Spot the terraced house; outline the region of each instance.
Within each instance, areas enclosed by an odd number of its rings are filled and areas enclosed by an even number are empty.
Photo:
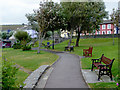
[[[104,34],[114,34],[112,33],[117,34],[118,32],[116,29],[116,28],[111,20],[104,20],[104,22],[100,24],[100,26],[99,30],[96,30],[95,35]]]

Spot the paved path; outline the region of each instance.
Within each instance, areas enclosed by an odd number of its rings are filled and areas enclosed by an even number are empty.
[[[54,68],[52,72],[47,81],[45,88],[88,88],[88,87],[83,78],[82,75],[80,68],[80,62],[79,57],[76,56],[71,54],[61,53],[55,53],[60,56],[60,58],[52,67]]]

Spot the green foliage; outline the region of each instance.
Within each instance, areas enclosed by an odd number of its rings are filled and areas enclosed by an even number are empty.
[[[29,45],[24,45],[22,48],[23,51],[30,50],[31,50],[31,46]]]
[[[3,38],[1,39],[6,39],[7,37],[7,32],[2,32],[1,37]]]
[[[76,45],[76,46],[80,46],[78,44],[80,36],[80,33],[91,32],[93,32],[93,30],[99,29],[99,24],[102,23],[103,19],[103,18],[107,18],[107,12],[105,10],[105,5],[103,1],[102,0],[98,2],[89,2],[91,1],[85,2],[62,2],[60,3],[62,7],[61,11],[65,20],[66,29],[69,31],[70,31],[71,37],[70,35],[70,39],[69,46],[71,41],[72,35],[72,34],[76,29],[78,34],[77,38]]]
[[[29,36],[27,32],[23,31],[17,31],[14,36],[16,36],[14,37],[20,41],[25,40],[27,40]]]
[[[7,89],[15,88],[15,81],[16,79],[15,74],[17,73],[18,69],[19,68],[16,68],[14,63],[11,62],[4,59],[3,58],[3,62],[2,66],[3,64],[2,69],[2,89],[8,90]]]
[[[15,42],[13,46],[14,49],[21,49],[21,47],[22,47],[20,43],[18,41],[17,43]]]
[[[0,33],[0,38],[5,39],[6,39],[12,36],[13,35],[13,31],[11,31],[8,33],[5,31],[4,31]]]
[[[61,12],[62,12],[67,24],[68,24],[67,26],[68,30],[72,28],[75,29],[73,28],[78,28],[78,26],[81,26],[83,31],[86,30],[84,31],[89,31],[89,32],[95,29],[96,29],[100,28],[97,26],[102,22],[103,18],[106,18],[107,16],[107,12],[105,11],[105,7],[104,2],[100,1],[101,2],[61,2],[61,6],[62,6]]]
[[[113,11],[111,15],[109,16],[111,16],[111,20],[112,20],[114,24],[116,24],[117,27],[119,24],[119,22],[120,18],[119,20],[120,16],[120,11],[113,9]]]
[[[19,49],[22,48],[24,52],[24,50],[30,50],[31,48],[30,46],[26,46],[26,44],[31,41],[31,38],[30,35],[28,35],[28,33],[24,31],[17,31],[14,36],[15,36],[15,38],[19,41],[20,41],[14,44],[13,46],[14,49]],[[20,43],[19,42],[20,42]]]

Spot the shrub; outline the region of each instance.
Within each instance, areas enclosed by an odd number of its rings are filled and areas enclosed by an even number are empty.
[[[15,81],[16,79],[15,74],[16,74],[18,70],[19,69],[15,67],[15,64],[4,59],[3,60],[2,64],[3,62],[2,66],[3,64],[2,69],[2,89],[5,90],[3,89],[7,90],[12,88],[16,88],[15,85]]]
[[[14,36],[16,36],[14,37],[20,41],[25,40],[27,40],[29,36],[27,32],[23,31],[17,31]]]
[[[17,43],[14,43],[13,48],[16,49],[21,49],[22,46],[21,45],[18,41]]]
[[[31,46],[29,45],[24,45],[22,48],[23,51],[30,50],[31,50]]]

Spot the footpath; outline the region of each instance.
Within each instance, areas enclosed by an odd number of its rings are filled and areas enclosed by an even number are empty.
[[[45,71],[42,69],[44,72],[44,73],[41,74],[40,78],[39,78],[34,86],[34,88],[89,88],[88,84],[87,83],[105,82],[111,82],[109,78],[110,77],[103,76],[99,82],[97,79],[97,73],[99,72],[95,71],[91,72],[90,70],[86,70],[82,69],[81,68],[80,60],[82,57],[76,55],[70,54],[66,52],[59,52],[43,49],[45,51],[53,53],[58,55],[59,57],[59,58],[53,65],[49,66],[50,67],[46,70],[45,68]],[[35,49],[36,48],[32,49],[35,50]],[[38,74],[40,72],[39,70]],[[30,79],[29,81],[31,81]],[[112,82],[114,82],[113,80]],[[29,86],[28,87],[29,89]]]

